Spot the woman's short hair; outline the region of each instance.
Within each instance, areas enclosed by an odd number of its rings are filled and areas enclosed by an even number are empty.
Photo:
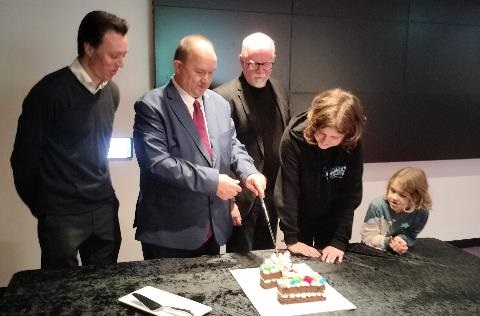
[[[428,183],[427,178],[425,173],[422,169],[411,167],[405,167],[400,169],[393,174],[389,180],[387,184],[387,194],[393,182],[396,181],[399,186],[399,190],[404,193],[408,194],[411,200],[414,205],[411,204],[412,210],[417,209],[424,209],[429,210],[432,206],[432,200],[430,195],[428,191]],[[385,193],[385,200],[387,196]]]
[[[366,119],[363,110],[363,108],[358,98],[349,92],[336,87],[335,89],[327,90],[314,97],[307,114],[307,125],[304,131],[304,137],[309,144],[318,145],[314,135],[318,129],[330,127],[335,129],[345,136],[340,146],[347,150],[353,149],[362,135]]]

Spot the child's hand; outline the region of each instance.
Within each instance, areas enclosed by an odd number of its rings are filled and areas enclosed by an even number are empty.
[[[394,238],[390,238],[389,247],[395,252],[401,255],[406,253],[408,251],[408,247],[406,241],[401,238],[402,237],[396,236]]]
[[[291,252],[297,254],[299,254],[310,257],[320,257],[320,252],[316,249],[303,243],[299,242],[297,242],[297,243],[289,245],[287,245],[287,249]]]

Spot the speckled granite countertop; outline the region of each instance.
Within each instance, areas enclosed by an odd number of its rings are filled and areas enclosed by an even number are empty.
[[[226,254],[218,256],[186,259],[165,259],[119,263],[115,265],[102,267],[82,267],[72,270],[48,271],[35,270],[18,272],[13,277],[0,302],[0,315],[136,315],[137,311],[118,302],[118,298],[143,287],[149,285],[199,301],[214,308],[209,315],[257,315],[256,311],[229,271],[233,269],[257,267],[273,252],[264,250],[241,254]],[[374,250],[359,244],[350,245],[343,264],[327,264],[317,260],[294,256],[294,262],[305,262],[312,268],[327,278],[330,285],[357,306],[357,310],[333,313],[337,315],[383,315],[387,314],[432,315],[480,315],[480,258],[474,256],[439,240],[427,238],[420,239],[408,255],[402,257]]]

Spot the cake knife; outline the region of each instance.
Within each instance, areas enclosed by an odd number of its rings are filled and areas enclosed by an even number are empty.
[[[276,252],[277,250],[275,238],[273,234],[269,217],[267,209],[263,198],[260,198],[260,199],[267,223],[270,234],[275,250]]]

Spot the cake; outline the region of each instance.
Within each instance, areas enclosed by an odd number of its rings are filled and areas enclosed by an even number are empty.
[[[267,289],[277,288],[277,298],[280,304],[285,304],[309,302],[322,301],[326,299],[324,293],[326,280],[316,272],[312,271],[306,264],[292,265],[290,254],[287,250],[284,254],[273,253],[271,257],[264,260],[260,267],[260,284],[262,288]]]
[[[316,272],[311,271],[309,268],[304,271],[296,271],[294,268],[293,271],[283,271],[281,278],[277,279],[277,299],[281,304],[285,304],[309,302],[322,301],[326,299],[324,293],[326,280]]]
[[[291,269],[292,265],[290,257],[290,253],[287,251],[282,254],[273,253],[270,258],[265,259],[263,263],[260,266],[260,284],[262,288],[266,289],[275,288],[277,285],[277,281],[282,275],[282,270],[287,269]]]

